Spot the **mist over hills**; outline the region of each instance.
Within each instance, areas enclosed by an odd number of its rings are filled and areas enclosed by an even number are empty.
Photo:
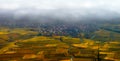
[[[106,10],[102,10],[102,11],[98,9],[98,10],[95,11],[89,10],[86,11],[82,10],[81,11],[73,9],[65,10],[45,10],[39,11],[41,10],[26,9],[28,10],[24,9],[20,9],[22,10],[1,10],[0,13],[0,19],[1,17],[0,21],[2,22],[6,21],[13,22],[18,22],[16,21],[21,22],[41,22],[39,23],[46,22],[52,22],[56,21],[71,22],[79,22],[84,21],[84,22],[99,21],[108,21],[115,20],[113,21],[119,20],[119,13],[108,11]],[[98,15],[97,13],[98,11]],[[99,13],[100,12],[102,13]]]
[[[63,0],[57,0],[53,1],[49,0],[31,0],[27,1],[23,0],[11,0],[13,1],[5,0],[1,0],[0,3],[0,21],[2,22],[6,22],[6,21],[10,23],[18,23],[16,22],[21,23],[26,22],[26,25],[28,22],[35,23],[51,23],[49,22],[53,23],[57,21],[58,23],[58,21],[70,23],[71,21],[71,23],[75,22],[79,23],[77,22],[87,22],[87,23],[96,21],[99,22],[107,21],[111,21],[115,20],[113,21],[119,20],[120,12],[119,4],[120,5],[118,2],[120,2],[119,0],[113,1],[115,0],[93,0],[95,1],[91,0],[83,0],[85,1],[79,0],[65,0],[67,1]]]
[[[92,33],[98,30],[100,30],[100,26],[102,25],[102,26],[106,24],[111,24],[109,25],[118,24],[120,23],[119,18],[119,14],[111,11],[103,10],[102,11],[98,9],[97,11],[87,10],[88,11],[80,10],[82,11],[72,9],[66,10],[42,10],[42,11],[30,9],[20,9],[18,10],[1,10],[0,13],[0,26],[2,27],[6,26],[4,27],[15,28],[37,28],[37,29],[40,33],[44,33],[46,32],[50,34],[48,35],[52,34],[56,34],[60,35],[64,33],[64,35],[69,35],[76,36],[80,33],[82,32],[84,33],[88,33],[86,34]],[[102,12],[99,14],[97,14],[93,12]],[[85,15],[81,14],[84,13]]]

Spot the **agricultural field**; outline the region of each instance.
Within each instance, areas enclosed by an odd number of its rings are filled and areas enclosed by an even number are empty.
[[[56,35],[50,36],[43,36],[38,35],[39,33],[35,31],[31,31],[27,29],[23,29],[18,28],[20,29],[7,29],[6,31],[1,30],[0,33],[0,45],[1,43],[0,50],[0,61],[72,61],[70,60],[77,61],[98,61],[98,59],[104,61],[120,61],[120,44],[119,40],[113,41],[108,41],[110,42],[104,41],[100,41],[89,39],[83,38],[82,40],[79,38],[72,37],[68,36],[54,36]],[[103,37],[107,36],[107,31],[101,30],[94,33],[98,34]],[[104,31],[104,33],[100,33]],[[101,34],[105,34],[104,36]],[[118,35],[116,34],[115,34],[116,36]],[[109,32],[108,33],[109,35]]]

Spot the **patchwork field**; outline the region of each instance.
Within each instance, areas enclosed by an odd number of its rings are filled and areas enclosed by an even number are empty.
[[[37,35],[38,33],[34,31],[29,31],[25,29],[13,29],[12,32],[9,28],[7,31],[0,31],[0,61],[98,61],[98,59],[102,61],[120,61],[120,42],[118,41],[103,42],[94,40],[86,39],[84,37],[82,42],[80,39],[81,38],[75,38],[68,36],[39,36]],[[98,31],[97,33],[99,33]]]

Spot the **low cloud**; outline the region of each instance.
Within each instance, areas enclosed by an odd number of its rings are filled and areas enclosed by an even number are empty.
[[[34,16],[34,18],[44,17],[43,18],[57,19],[55,18],[63,20],[65,19],[66,20],[73,20],[71,21],[78,20],[84,20],[82,19],[86,20],[86,18],[89,19],[101,19],[105,20],[103,19],[109,20],[114,18],[118,18],[120,15],[120,7],[119,9],[120,3],[119,5],[120,0],[53,0],[55,1],[51,0],[0,0],[0,10],[7,10],[8,12],[10,11],[14,12],[13,13],[14,18],[20,18],[27,15],[28,16]]]

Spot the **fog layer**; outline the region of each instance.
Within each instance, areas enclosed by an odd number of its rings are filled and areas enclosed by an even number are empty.
[[[55,1],[51,0],[0,0],[0,18],[4,19],[5,18],[9,18],[11,20],[18,20],[22,18],[23,19],[27,18],[28,20],[37,21],[48,21],[55,20],[72,21],[93,20],[101,20],[99,21],[106,20],[119,20],[120,12],[120,7],[119,9],[120,3],[119,5],[120,0],[53,0]]]

